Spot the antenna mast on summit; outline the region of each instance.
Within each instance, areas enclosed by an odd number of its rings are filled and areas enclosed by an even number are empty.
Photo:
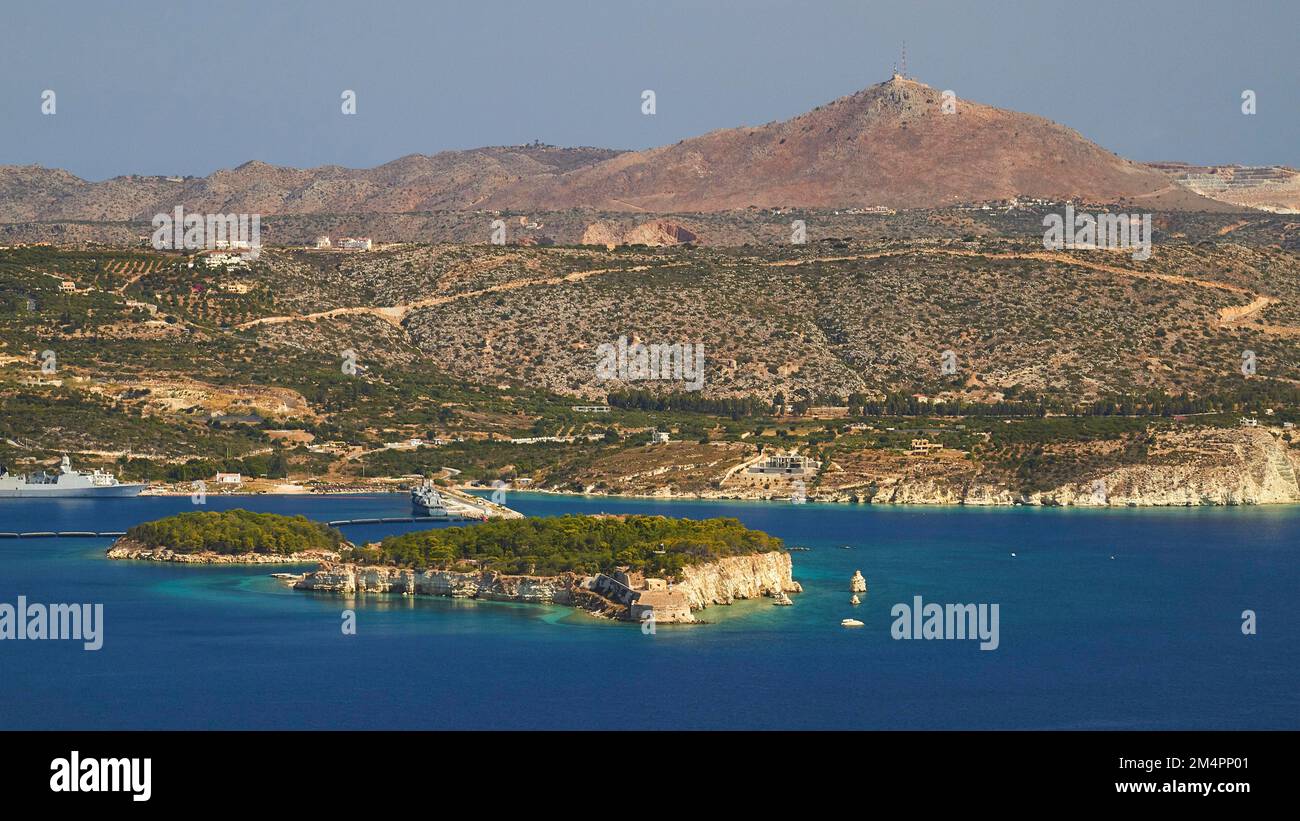
[[[906,43],[904,39],[902,44],[901,59],[901,69],[900,76],[906,77]]]

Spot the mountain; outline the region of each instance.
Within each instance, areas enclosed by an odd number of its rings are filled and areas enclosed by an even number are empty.
[[[147,220],[180,204],[190,211],[216,213],[315,214],[380,213],[477,208],[489,194],[534,176],[554,176],[613,157],[619,152],[596,148],[559,148],[542,144],[442,152],[433,156],[410,155],[368,170],[326,166],[300,170],[254,161],[204,177],[123,176],[92,184],[64,171],[31,166],[0,166],[0,222],[22,222],[38,220],[87,220],[108,221]]]
[[[252,162],[202,178],[122,177],[92,184],[65,172],[33,167],[0,167],[0,221],[145,219],[181,204],[193,211],[277,214],[344,214],[477,209],[560,210],[579,207],[608,211],[703,212],[756,207],[829,208],[871,206],[926,208],[1023,196],[1119,203],[1164,210],[1228,210],[1241,207],[1217,202],[1174,180],[1164,170],[1123,159],[1070,129],[1040,117],[956,99],[947,114],[943,92],[897,74],[888,80],[783,122],[719,130],[669,146],[634,152],[544,146],[494,147],[405,157],[369,170],[329,166],[302,170]]]
[[[510,187],[489,200],[494,206],[556,209],[585,206],[606,210],[709,211],[757,206],[837,207],[878,205],[899,208],[933,207],[1010,198],[1017,195],[1105,202],[1144,198],[1167,208],[1214,208],[1216,204],[1173,186],[1165,174],[1106,151],[1074,131],[1042,118],[955,99],[952,114],[943,113],[943,92],[897,74],[888,81],[831,102],[792,119],[751,128],[724,129],[668,146],[626,154],[555,177],[538,177]]]

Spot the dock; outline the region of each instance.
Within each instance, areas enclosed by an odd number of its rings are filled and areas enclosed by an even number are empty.
[[[341,527],[355,525],[365,525],[403,523],[427,523],[458,521],[479,521],[483,517],[465,515],[457,513],[450,513],[443,516],[416,516],[348,519],[327,521],[326,524],[331,527]]]

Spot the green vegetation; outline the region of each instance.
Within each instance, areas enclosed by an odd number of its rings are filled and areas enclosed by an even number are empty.
[[[307,550],[337,550],[344,541],[339,531],[301,516],[287,516],[238,510],[217,512],[189,512],[134,526],[127,531],[126,538],[151,547],[165,547],[179,553],[213,552],[228,555],[251,553],[286,555]]]
[[[17,472],[47,467],[68,451],[79,468],[106,467],[124,480],[187,483],[222,471],[351,487],[377,477],[459,471],[444,481],[532,480],[531,488],[650,490],[670,457],[684,453],[700,483],[664,474],[680,493],[702,489],[747,447],[793,449],[827,462],[856,460],[862,470],[886,470],[920,436],[968,454],[968,468],[1019,489],[1048,487],[1124,465],[1173,458],[1151,439],[1185,427],[1236,428],[1245,414],[1276,424],[1300,420],[1298,338],[1287,329],[1300,325],[1300,238],[1285,219],[1262,216],[1222,237],[1237,217],[1170,213],[1157,258],[1122,263],[1140,276],[1116,276],[1087,267],[1096,255],[1077,254],[1078,264],[1007,256],[1041,252],[1040,212],[908,212],[890,216],[756,210],[689,217],[709,243],[697,248],[431,246],[423,242],[358,254],[271,248],[247,268],[211,268],[187,254],[154,252],[135,240],[147,224],[114,227],[116,245],[0,247],[0,463]],[[691,392],[669,384],[594,384],[592,351],[633,326],[650,341],[697,341],[708,349],[706,390]],[[452,301],[411,310],[398,325],[365,313],[249,326],[250,319],[365,306],[410,305],[435,294]],[[482,228],[465,214],[437,212],[412,216],[411,235],[473,242]],[[341,217],[275,218],[296,241],[345,229]],[[794,215],[816,220],[823,238],[802,246],[774,245]],[[594,215],[574,210],[545,216],[556,238],[580,236]],[[1249,317],[1220,322],[1221,311],[1242,307],[1254,293],[1273,301]],[[674,444],[663,458],[645,446],[651,429],[671,431]],[[943,375],[936,356],[950,346],[959,356],[959,373]],[[384,447],[410,437],[446,443],[412,450]],[[57,372],[41,373],[39,352],[57,353]],[[1240,372],[1246,350],[1258,354],[1258,374]],[[340,351],[356,352],[357,372],[340,369]],[[542,277],[557,284],[503,289],[503,285]],[[509,439],[544,436],[572,440],[523,445]],[[213,413],[260,418],[247,424],[221,422]],[[573,406],[605,403],[611,413],[579,413]],[[598,270],[611,272],[558,284],[566,274]],[[679,443],[728,444],[731,450],[690,449]],[[634,291],[647,297],[630,313],[624,295]],[[1141,277],[1192,277],[1213,287]]]
[[[552,575],[564,572],[596,573],[624,566],[656,575],[675,576],[683,567],[730,556],[770,552],[784,549],[781,539],[745,527],[735,518],[719,518],[700,521],[653,516],[602,517],[570,515],[561,517],[496,520],[471,526],[429,530],[388,537],[380,544],[344,551],[344,558],[359,562],[419,568],[485,569],[514,574]]]

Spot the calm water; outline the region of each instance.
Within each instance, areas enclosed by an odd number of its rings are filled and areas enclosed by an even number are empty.
[[[807,590],[787,609],[759,601],[705,610],[706,626],[660,626],[654,636],[557,607],[375,597],[354,601],[287,590],[266,575],[285,567],[181,567],[105,560],[108,539],[0,540],[0,602],[103,602],[105,610],[105,647],[89,653],[72,641],[0,641],[0,728],[1300,728],[1300,508],[1133,510],[939,509],[587,499],[511,493],[509,504],[530,515],[607,511],[658,513],[699,518],[728,515],[814,551],[794,553],[795,576]],[[0,500],[0,530],[116,530],[191,507],[186,497],[117,502]],[[920,594],[927,601],[999,603],[1001,648],[983,653],[973,641],[894,641],[889,608]],[[327,519],[409,515],[404,495],[209,499],[209,510],[237,507]],[[848,579],[860,567],[871,586],[860,607],[849,606]],[[368,540],[415,525],[348,527],[349,538]],[[343,608],[356,608],[358,635],[344,636],[339,626]],[[1258,635],[1241,634],[1241,612],[1258,613]],[[867,625],[845,630],[838,622],[852,615]]]

